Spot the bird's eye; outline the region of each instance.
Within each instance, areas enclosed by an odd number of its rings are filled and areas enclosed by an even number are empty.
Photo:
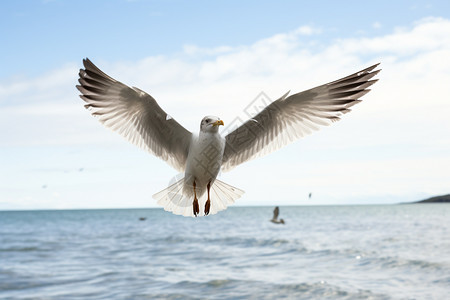
[[[207,118],[206,123],[209,123],[209,120]]]

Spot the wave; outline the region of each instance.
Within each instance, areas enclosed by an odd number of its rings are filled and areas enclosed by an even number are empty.
[[[32,246],[24,246],[22,247],[16,247],[0,248],[0,252],[47,252],[55,250],[54,248],[47,248]]]
[[[360,262],[360,266],[372,266],[380,270],[386,270],[390,269],[397,270],[402,270],[406,272],[410,270],[437,272],[444,271],[442,272],[448,271],[449,266],[443,263],[429,261],[417,259],[409,259],[400,257],[388,256],[362,256]]]
[[[302,283],[278,284],[267,282],[247,280],[223,279],[213,279],[207,281],[199,282],[186,280],[178,282],[170,286],[170,289],[176,291],[182,291],[183,295],[190,295],[196,299],[205,297],[209,299],[278,299],[282,298],[295,299],[384,299],[391,298],[386,295],[374,293],[369,290],[352,290],[327,283],[323,281],[310,283],[306,282]],[[157,298],[163,296],[173,300],[175,295],[169,293],[162,295],[151,295]]]

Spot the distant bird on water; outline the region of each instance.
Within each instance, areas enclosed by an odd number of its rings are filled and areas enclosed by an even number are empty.
[[[279,208],[278,206],[276,207],[275,208],[273,212],[273,217],[270,221],[277,224],[285,224],[284,220],[281,217],[279,221],[278,219],[279,213]]]
[[[86,102],[85,107],[105,125],[123,136],[131,142],[164,160],[177,170],[184,173],[184,177],[153,196],[166,211],[185,216],[199,216],[213,214],[225,209],[245,192],[221,181],[216,178],[220,170],[227,171],[247,161],[272,152],[320,128],[339,120],[342,115],[350,111],[350,107],[360,102],[360,98],[371,90],[367,89],[378,80],[371,80],[381,70],[375,70],[377,64],[341,79],[289,96],[289,92],[266,107],[255,116],[247,121],[224,137],[219,134],[219,127],[225,123],[217,116],[205,116],[200,123],[200,131],[198,135],[188,131],[161,108],[152,96],[136,87],[130,87],[114,79],[103,72],[87,58],[83,60],[84,68],[80,70],[77,88],[81,93],[80,97]]]

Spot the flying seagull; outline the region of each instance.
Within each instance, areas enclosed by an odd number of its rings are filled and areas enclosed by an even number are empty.
[[[278,219],[279,213],[279,208],[280,207],[276,206],[273,212],[273,217],[270,221],[273,223],[280,224],[285,224],[284,220],[281,217],[279,221]]]
[[[164,160],[176,170],[184,173],[184,177],[153,196],[166,211],[185,216],[204,216],[222,211],[241,197],[244,191],[224,183],[216,178],[220,170],[227,171],[247,161],[274,151],[320,128],[339,120],[342,115],[350,111],[350,107],[360,102],[360,98],[371,90],[367,89],[378,80],[371,80],[381,70],[375,70],[377,64],[335,81],[295,94],[288,96],[289,92],[267,106],[255,116],[224,137],[219,134],[219,127],[225,123],[217,116],[206,116],[201,121],[199,135],[188,131],[161,108],[153,97],[136,87],[130,87],[114,79],[103,72],[87,58],[83,60],[84,69],[80,69],[77,88],[81,93],[80,97],[86,102],[85,106],[105,126],[117,132],[134,144]]]

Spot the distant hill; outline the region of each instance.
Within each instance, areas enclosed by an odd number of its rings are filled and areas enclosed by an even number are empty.
[[[446,194],[448,195],[437,196],[433,197],[423,200],[415,202],[413,203],[450,203],[450,194]]]

